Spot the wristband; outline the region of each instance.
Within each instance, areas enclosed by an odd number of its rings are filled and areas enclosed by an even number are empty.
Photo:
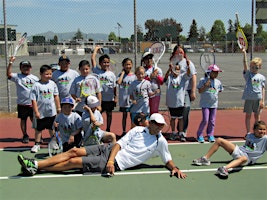
[[[10,60],[9,64],[13,64],[12,60],[11,62]]]
[[[111,163],[114,164],[114,161],[109,160],[107,163]]]

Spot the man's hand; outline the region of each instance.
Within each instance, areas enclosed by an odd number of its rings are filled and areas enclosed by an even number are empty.
[[[115,169],[114,165],[114,161],[109,160],[107,163],[106,168],[107,173],[109,173],[112,177],[114,175]]]
[[[170,177],[175,176],[180,179],[180,178],[183,179],[184,179],[188,176],[185,174],[180,170],[176,167],[174,168],[173,168],[171,172]]]

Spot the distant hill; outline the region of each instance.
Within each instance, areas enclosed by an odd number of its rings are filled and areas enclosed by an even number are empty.
[[[28,39],[31,40],[32,40],[32,36],[45,36],[46,40],[48,40],[53,39],[56,34],[58,38],[58,41],[70,40],[74,37],[77,32],[73,32],[59,33],[55,33],[51,31],[47,31],[49,32],[41,33],[29,36]],[[108,40],[108,36],[107,34],[97,33],[91,33],[85,34],[87,33],[82,33],[85,40],[86,39],[93,39],[95,41],[99,41],[99,40],[103,41],[107,41]]]

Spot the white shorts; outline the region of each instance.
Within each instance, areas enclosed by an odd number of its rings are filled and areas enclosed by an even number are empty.
[[[247,158],[247,162],[241,165],[244,166],[245,166],[249,164],[250,162],[250,160],[247,154],[239,149],[239,146],[236,145],[234,150],[231,155],[234,160],[235,160],[241,157],[242,156],[248,157]]]

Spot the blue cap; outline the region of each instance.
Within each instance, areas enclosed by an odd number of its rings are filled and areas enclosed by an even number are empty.
[[[74,102],[73,98],[69,97],[66,97],[61,100],[61,104],[72,104],[70,105],[74,106]]]

